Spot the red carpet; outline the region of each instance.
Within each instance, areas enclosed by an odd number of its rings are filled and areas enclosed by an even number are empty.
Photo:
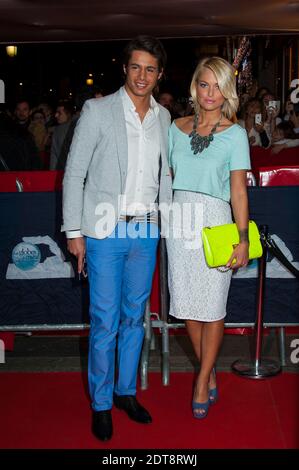
[[[191,390],[194,375],[190,373],[172,373],[170,387],[162,387],[160,373],[151,373],[149,379],[149,390],[137,393],[140,400],[151,412],[153,417],[153,425],[140,425],[129,420],[123,411],[113,410],[114,427],[115,431],[112,440],[105,444],[94,438],[90,431],[90,413],[86,374],[70,372],[68,373],[0,373],[1,400],[0,407],[1,422],[0,435],[0,445],[2,449],[29,448],[37,449],[42,448],[88,449],[97,448],[123,449],[140,448],[188,449],[216,448],[253,449],[277,448],[282,449],[299,448],[299,374],[284,373],[276,377],[260,381],[241,378],[230,373],[221,373],[217,374],[220,393],[220,400],[215,406],[210,408],[208,417],[202,421],[193,418],[190,410]]]

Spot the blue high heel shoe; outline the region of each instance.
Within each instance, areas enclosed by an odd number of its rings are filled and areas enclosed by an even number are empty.
[[[194,418],[198,419],[202,419],[206,417],[208,413],[210,403],[210,399],[208,399],[207,402],[201,403],[193,401],[192,402],[192,409]],[[200,414],[199,410],[203,410],[202,414],[201,412]],[[197,411],[198,409],[198,413]]]
[[[218,391],[217,386],[209,390],[209,404],[211,405],[215,404],[218,400]],[[212,370],[212,371],[216,379],[216,372],[214,367]]]

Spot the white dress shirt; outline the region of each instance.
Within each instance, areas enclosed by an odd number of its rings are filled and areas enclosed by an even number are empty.
[[[121,200],[120,215],[140,215],[152,211],[153,205],[157,199],[159,184],[159,161],[161,150],[160,146],[159,123],[158,117],[159,111],[159,107],[152,96],[150,102],[150,107],[142,123],[133,102],[123,86],[121,90],[121,95],[124,109],[128,146],[128,163],[125,190]]]

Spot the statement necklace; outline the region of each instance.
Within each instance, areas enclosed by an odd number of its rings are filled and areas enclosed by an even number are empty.
[[[191,148],[194,154],[201,153],[204,149],[208,147],[213,140],[214,138],[214,134],[217,128],[220,124],[222,117],[222,113],[219,120],[212,129],[209,135],[207,136],[202,136],[198,134],[196,130],[198,125],[198,114],[195,114],[192,132],[189,135]]]

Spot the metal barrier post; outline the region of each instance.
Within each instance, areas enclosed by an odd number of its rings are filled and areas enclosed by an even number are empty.
[[[145,391],[148,387],[148,377],[149,359],[149,355],[152,337],[153,333],[152,332],[152,328],[150,314],[150,309],[149,298],[146,303],[144,319],[144,323],[145,335],[142,352],[140,362],[140,371],[141,389]]]
[[[285,327],[281,326],[279,329],[279,340],[280,356],[281,364],[282,366],[286,366],[286,360],[285,345],[286,335],[285,331]]]
[[[167,325],[166,322],[162,328],[162,382],[164,386],[168,386],[170,382],[170,362],[169,341],[169,330]]]
[[[264,290],[265,276],[266,270],[267,248],[266,243],[263,243],[263,254],[259,261],[259,275],[258,294],[257,313],[255,327],[255,354],[254,361],[238,360],[232,364],[232,370],[237,374],[249,378],[260,379],[276,375],[281,371],[281,366],[273,360],[261,360],[263,328],[263,310]],[[267,239],[268,230],[268,226],[261,226],[261,238],[262,242]]]

